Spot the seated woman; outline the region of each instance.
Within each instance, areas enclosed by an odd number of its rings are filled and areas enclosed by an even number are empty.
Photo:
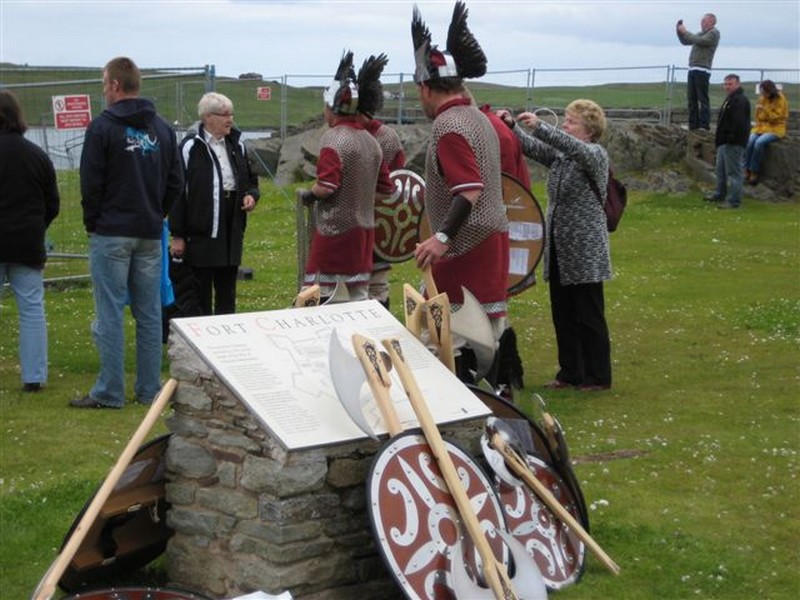
[[[756,107],[755,123],[745,150],[744,159],[745,179],[751,186],[758,183],[761,164],[767,145],[780,138],[785,137],[789,111],[787,99],[772,80],[763,80],[760,85],[760,94]]]

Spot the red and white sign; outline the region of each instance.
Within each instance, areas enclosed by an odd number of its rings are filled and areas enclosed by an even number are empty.
[[[271,100],[271,87],[257,87],[257,99],[259,100],[266,101]]]
[[[89,124],[91,120],[91,112],[90,97],[87,93],[82,95],[72,95],[52,96],[52,103],[56,129],[77,129],[86,128]]]

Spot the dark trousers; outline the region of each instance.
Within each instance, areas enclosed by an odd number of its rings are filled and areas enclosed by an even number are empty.
[[[688,70],[687,89],[689,128],[691,130],[700,128],[708,130],[710,126],[709,84],[710,74],[701,71],[693,70]]]
[[[575,385],[612,385],[609,334],[604,314],[604,291],[602,282],[570,285],[561,285],[555,253],[552,252],[549,287],[552,318],[555,330],[558,352],[559,370],[555,379]]]
[[[203,315],[222,314],[231,314],[235,313],[236,286],[238,266],[225,266],[223,267],[195,267],[194,271],[197,278],[198,299]],[[213,291],[213,307],[212,304],[212,289]]]

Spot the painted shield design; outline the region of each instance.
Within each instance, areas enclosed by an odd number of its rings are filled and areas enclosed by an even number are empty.
[[[545,241],[545,220],[539,203],[529,190],[515,178],[503,172],[502,179],[503,198],[509,224],[510,253],[508,295],[518,294],[536,283],[535,271],[543,252]]]
[[[388,198],[375,203],[375,254],[385,262],[398,263],[410,259],[419,240],[419,224],[424,205],[425,181],[413,171],[400,169],[389,174],[394,185],[394,193]]]
[[[557,590],[574,583],[580,578],[585,564],[585,546],[570,528],[555,517],[549,508],[525,485],[517,487],[511,486],[497,479],[497,487],[506,523],[511,534],[522,544],[534,559],[548,589]],[[539,458],[529,454],[527,458],[528,464],[536,478],[545,485],[576,520],[580,520],[578,508],[571,490],[551,467]]]
[[[535,270],[542,257],[545,241],[545,219],[539,203],[528,189],[514,177],[503,172],[502,177],[502,191],[509,227],[510,252],[508,286],[507,291],[512,296],[520,293],[536,283]],[[419,240],[427,240],[432,234],[427,215],[423,215],[419,222]]]
[[[424,436],[408,432],[394,437],[376,456],[369,475],[368,490],[369,511],[374,533],[385,563],[409,599],[440,600],[453,598],[449,552],[460,536],[468,536],[460,521],[456,507]],[[505,529],[501,508],[491,484],[479,466],[464,452],[456,446],[446,442],[451,457],[468,496],[495,555],[507,564],[507,550],[494,530]],[[477,554],[473,551],[468,559],[469,566],[475,570]]]

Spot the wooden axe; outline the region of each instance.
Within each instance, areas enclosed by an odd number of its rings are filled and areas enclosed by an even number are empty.
[[[425,289],[428,299],[426,303],[428,329],[432,342],[438,349],[438,355],[440,360],[451,372],[455,373],[455,361],[451,328],[451,320],[452,314],[449,299],[446,293],[439,294],[430,265],[423,270]]]
[[[491,447],[500,453],[506,464],[553,513],[556,517],[567,525],[576,535],[595,555],[607,569],[615,575],[619,574],[620,568],[563,505],[558,500],[546,486],[535,477],[528,464],[517,448],[521,448],[521,444],[511,428],[498,426],[503,422],[498,419],[490,418],[487,422],[486,432],[489,437]]]
[[[395,339],[387,339],[382,342],[388,353],[397,372],[422,429],[424,436],[430,447],[467,531],[480,557],[483,567],[483,576],[497,600],[508,600],[520,598],[513,586],[505,566],[496,559],[486,538],[484,532],[467,495],[440,433],[410,369],[405,361],[399,341]],[[536,572],[543,591],[545,587],[537,568],[531,559],[530,565],[524,562],[517,565],[515,577],[521,576],[532,567]]]

